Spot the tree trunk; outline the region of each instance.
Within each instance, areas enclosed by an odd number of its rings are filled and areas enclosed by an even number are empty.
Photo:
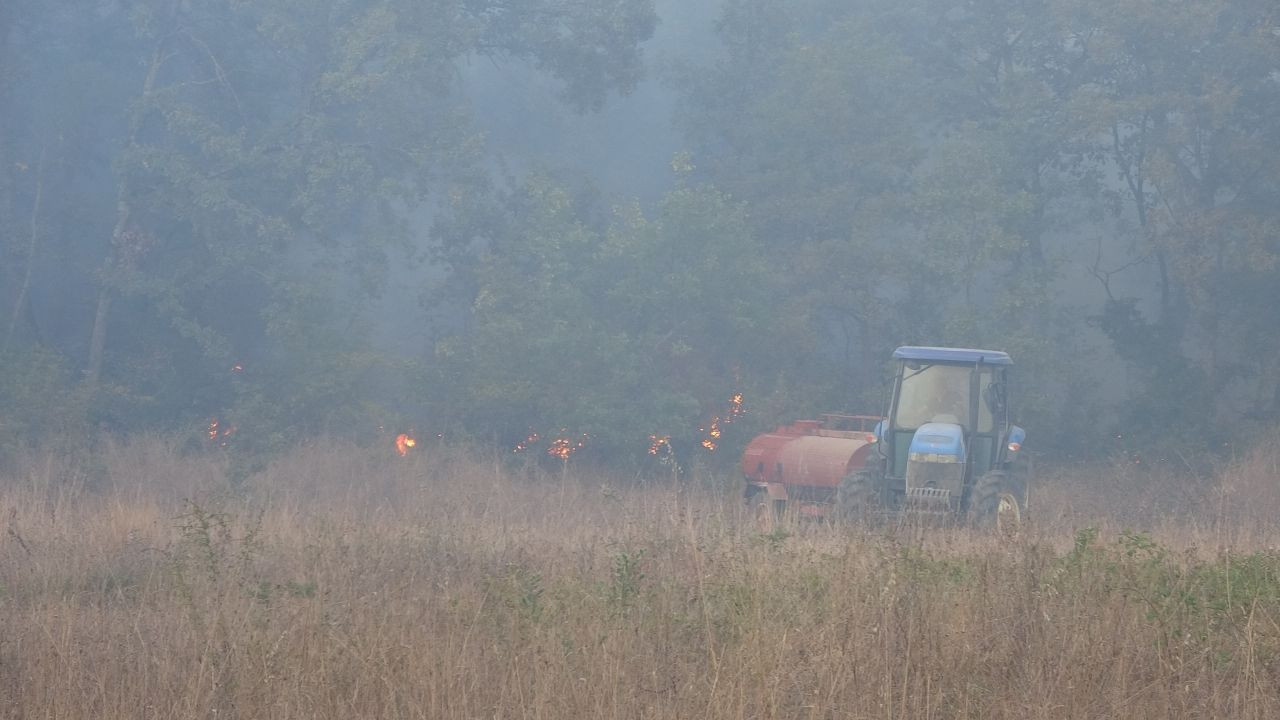
[[[10,141],[8,126],[9,117],[5,112],[14,105],[9,101],[9,84],[13,66],[8,54],[8,40],[11,24],[10,10],[7,3],[0,1],[0,257],[4,257],[5,250],[10,247],[9,236],[13,214],[12,183],[13,166],[9,155]],[[6,275],[12,263],[4,262]]]
[[[96,387],[101,376],[110,310],[113,298],[112,279],[123,269],[128,257],[126,239],[131,213],[129,172],[127,168],[120,171],[117,187],[117,216],[112,235],[111,246],[100,272],[100,288],[90,340],[88,360],[85,375],[86,382],[91,388]],[[164,40],[163,35],[155,47],[144,83],[139,101],[131,114],[129,132],[126,148],[136,147],[139,133],[148,110],[148,102],[152,94],[159,68],[164,62]]]
[[[5,344],[6,348],[12,343],[19,319],[23,313],[31,281],[39,235],[39,221],[43,198],[46,149],[42,147],[37,169],[36,188],[30,223],[30,230],[23,274],[17,297],[14,303],[6,336]]]
[[[100,289],[94,323],[90,339],[89,362],[86,372],[86,381],[90,387],[96,387],[100,377],[103,353],[105,346],[106,326],[112,300],[110,289],[105,283]]]

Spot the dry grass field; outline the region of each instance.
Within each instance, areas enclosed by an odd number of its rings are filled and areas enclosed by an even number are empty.
[[[791,523],[766,536],[747,523],[730,480],[695,479],[680,487],[574,471],[562,475],[521,472],[463,451],[425,447],[408,456],[315,443],[282,458],[238,488],[228,485],[220,458],[185,457],[162,439],[103,449],[91,474],[55,456],[34,457],[0,481],[0,718],[484,718],[564,720],[578,718],[1280,718],[1280,542],[1277,452],[1259,451],[1211,478],[1181,479],[1128,467],[1046,473],[1033,498],[1034,526],[1008,540],[963,529]]]

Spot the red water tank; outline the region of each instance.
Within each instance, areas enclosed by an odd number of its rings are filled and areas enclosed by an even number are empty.
[[[824,415],[821,420],[800,420],[754,438],[744,451],[741,468],[747,480],[755,484],[778,483],[785,485],[818,488],[835,488],[849,472],[863,466],[874,440],[873,429],[880,418],[867,416]]]

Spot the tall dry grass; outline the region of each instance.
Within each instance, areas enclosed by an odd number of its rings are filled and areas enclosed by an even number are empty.
[[[219,458],[186,458],[161,439],[104,448],[92,472],[53,456],[35,458],[0,483],[0,718],[1069,718],[1280,717],[1280,556],[1275,555],[1276,454],[1262,450],[1213,478],[1179,480],[1117,468],[1057,473],[1037,487],[1035,527],[1010,540],[953,528],[792,524],[766,536],[745,520],[730,483],[705,478],[680,487],[577,472],[545,474],[513,471],[502,462],[451,448],[430,448],[404,459],[354,447],[314,444],[283,457],[241,486],[231,486]]]

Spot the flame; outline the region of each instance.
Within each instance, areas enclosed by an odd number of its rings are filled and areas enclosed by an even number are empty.
[[[746,410],[742,403],[742,392],[736,392],[728,398],[728,408],[723,415],[716,415],[705,428],[698,428],[698,432],[703,433],[703,440],[700,444],[710,452],[716,452],[716,448],[719,447],[719,439],[724,436],[724,425],[732,425],[733,421],[746,414]]]
[[[670,435],[659,436],[652,433],[649,437],[651,443],[647,453],[652,456],[657,456],[661,453],[664,456],[670,456],[673,451],[670,441]]]
[[[711,453],[717,449],[719,440],[722,436],[722,431],[720,426],[721,418],[717,416],[712,419],[709,428],[699,428],[705,434],[700,444]]]
[[[724,414],[714,416],[707,427],[698,430],[705,435],[699,444],[709,452],[713,452],[718,448],[719,442],[723,434],[723,427],[732,423],[745,413],[743,394],[738,392],[732,395],[729,400],[729,406]]]
[[[231,372],[238,373],[243,372],[244,366],[240,363],[236,363],[231,367]]]
[[[416,446],[416,439],[407,433],[400,433],[395,439],[395,445],[397,453],[402,457],[407,455],[409,450]]]
[[[585,433],[583,433],[580,440],[575,441],[564,435],[560,435],[553,440],[547,450],[547,454],[566,462],[573,454],[584,447],[586,440],[590,437]]]
[[[540,439],[540,435],[535,431],[531,431],[527,437],[513,448],[513,452],[521,452],[528,449],[532,445],[537,443]]]
[[[727,413],[726,424],[730,423],[745,412],[743,405],[743,394],[739,392],[732,395],[730,399],[730,406]]]
[[[210,442],[217,442],[223,447],[227,447],[228,444],[227,439],[236,434],[238,428],[234,425],[230,425],[223,426],[217,418],[211,418],[207,427],[206,434]]]

